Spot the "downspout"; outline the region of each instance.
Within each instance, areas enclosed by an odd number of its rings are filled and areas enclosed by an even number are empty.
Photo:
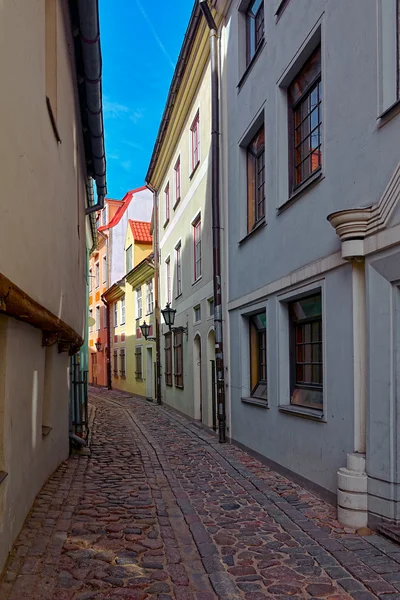
[[[107,388],[110,390],[112,389],[111,366],[111,345],[110,322],[110,313],[109,304],[102,294],[101,299],[105,306],[106,310],[107,334],[107,349],[108,353],[106,357],[107,384]],[[108,236],[99,231],[98,232],[101,236],[106,242],[107,270],[107,288],[109,284],[109,241]]]
[[[343,524],[358,529],[366,527],[368,523],[368,477],[366,471],[366,456],[367,378],[367,321],[366,298],[366,282],[364,240],[366,228],[369,216],[368,209],[349,209],[330,214],[327,219],[335,229],[341,241],[342,247],[342,258],[351,262],[352,268],[353,364],[353,395],[354,427],[353,452],[347,455],[347,465],[338,470],[338,520]]]
[[[160,354],[161,356],[160,347],[161,346],[160,339],[160,317],[159,294],[159,240],[158,217],[158,193],[156,189],[149,184],[146,184],[147,188],[153,193],[153,217],[154,221],[153,228],[154,252],[154,258],[155,302],[156,347],[156,401],[159,406],[162,402],[161,395],[161,373]]]
[[[91,195],[88,189],[88,206],[85,212],[87,216],[104,208],[104,199],[107,193],[106,184],[106,164],[104,138],[102,95],[102,61],[101,54],[98,0],[77,0],[79,24],[79,31],[83,63],[83,76],[85,95],[85,106],[88,132],[91,150],[91,176],[95,179],[98,201],[95,205],[89,201],[93,196],[93,184],[91,178]]]
[[[206,0],[199,0],[199,4],[210,31],[211,80],[212,116],[212,129],[211,133],[212,155],[212,220],[213,242],[213,274],[215,339],[216,361],[219,443],[226,443],[226,417],[224,363],[222,304],[221,273],[220,208],[220,147],[219,114],[219,88],[218,55],[217,41],[218,37],[217,27]]]

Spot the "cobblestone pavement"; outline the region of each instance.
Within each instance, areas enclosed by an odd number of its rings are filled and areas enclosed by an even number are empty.
[[[165,407],[159,407],[122,393],[91,390],[93,424],[90,454],[74,455],[57,470],[40,492],[10,557],[0,584],[0,600],[213,600],[240,600],[327,598],[333,600],[400,599],[400,547],[376,535],[361,538],[335,521],[333,508],[232,445],[219,445],[212,434]]]

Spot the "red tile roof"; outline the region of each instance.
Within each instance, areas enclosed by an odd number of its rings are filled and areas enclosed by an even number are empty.
[[[130,227],[135,241],[141,243],[152,243],[152,237],[150,233],[150,222],[137,221],[129,220]]]
[[[146,189],[146,186],[143,186],[130,191],[124,196],[121,202],[121,206],[119,207],[111,220],[107,225],[99,227],[98,230],[101,231],[111,228],[118,224],[129,205],[131,201],[135,194]]]

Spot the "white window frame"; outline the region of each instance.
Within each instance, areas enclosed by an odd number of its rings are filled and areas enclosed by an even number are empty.
[[[203,264],[202,257],[202,217],[201,210],[199,210],[191,222],[192,230],[192,236],[193,258],[193,283],[195,283],[202,278],[202,268]],[[196,254],[196,236],[195,234],[196,230],[196,226],[199,221],[200,225],[200,274],[197,273],[196,266],[197,255]]]
[[[323,278],[310,284],[298,287],[288,292],[278,295],[277,300],[277,307],[278,321],[277,325],[278,337],[278,348],[274,350],[278,355],[278,408],[302,415],[306,414],[321,422],[327,422],[327,393],[328,387],[326,351],[327,353],[326,318],[325,281]],[[290,403],[291,387],[291,366],[290,343],[290,329],[291,325],[289,311],[289,304],[301,298],[321,293],[322,319],[322,338],[323,346],[322,350],[323,360],[323,406],[322,411],[317,409],[305,408]],[[268,372],[268,380],[270,380],[269,371]],[[267,370],[269,366],[267,363]]]
[[[120,304],[120,325],[124,325],[125,323],[125,295],[121,297]]]
[[[92,318],[93,318],[93,309],[89,309],[89,319]],[[93,324],[89,326],[89,333],[93,333],[93,326],[94,328]]]
[[[400,58],[398,50],[398,38],[400,31],[398,31],[397,0],[377,0],[378,16],[377,14],[378,32],[378,115],[380,117],[400,101],[399,87],[400,67]]]
[[[214,297],[210,297],[212,298],[208,298],[207,303],[208,317],[209,319],[213,319],[214,318],[215,308],[214,301]],[[213,304],[214,308],[214,311],[212,315],[211,313],[211,304]]]
[[[133,244],[131,244],[126,248],[125,255],[125,265],[126,271],[127,273],[131,271],[133,267]],[[131,254],[130,259],[131,257],[131,264],[129,269],[128,266],[128,253],[129,249],[131,251],[130,254]]]
[[[143,314],[143,310],[142,291],[142,286],[140,286],[135,290],[136,298],[136,308],[137,314],[136,319],[141,319]]]
[[[96,319],[95,317],[96,324],[95,322],[96,328],[96,332],[100,331],[101,327],[101,316],[100,305],[96,305]]]
[[[174,202],[173,208],[174,210],[178,203],[181,199],[182,191],[182,167],[181,158],[179,154],[175,162],[174,169]],[[179,172],[179,195],[178,197],[177,175]],[[179,167],[179,170],[177,170],[177,167]]]
[[[154,295],[153,285],[153,281],[152,279],[146,282],[146,315],[149,315],[153,313],[154,307],[154,300],[153,293]]]
[[[107,287],[108,275],[107,259],[107,255],[106,253],[103,257],[102,265],[103,271],[103,285],[104,283]]]
[[[201,163],[201,149],[200,118],[200,107],[198,106],[195,111],[189,130],[189,156],[190,172],[192,176],[195,171],[197,166]],[[198,160],[195,166],[193,163],[194,154],[193,149],[193,126],[195,123],[198,119]]]
[[[183,289],[182,282],[182,243],[181,238],[176,244],[174,248],[174,254],[175,252],[174,261],[174,277],[176,285],[176,299],[182,295],[182,287]],[[179,255],[180,259],[179,261],[180,281],[180,289],[178,283],[178,262],[177,258],[178,254],[177,254],[179,249]]]
[[[91,267],[89,270],[89,292],[90,294],[93,290],[93,270]]]
[[[95,285],[96,289],[99,288],[100,284],[100,265],[99,261],[95,263]]]
[[[201,321],[201,304],[197,304],[199,305],[194,306],[193,311],[194,324],[200,323]],[[199,310],[200,314],[200,318],[198,319],[196,319],[196,311]]]
[[[115,301],[114,304],[114,328],[117,328],[118,326],[118,301]]]
[[[165,290],[166,298],[166,303],[171,303],[172,299],[171,277],[171,258],[169,254],[165,260],[165,276],[166,286]]]

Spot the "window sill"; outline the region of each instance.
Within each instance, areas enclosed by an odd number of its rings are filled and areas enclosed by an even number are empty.
[[[42,436],[43,438],[47,436],[52,431],[52,427],[46,426],[42,426]]]
[[[189,178],[191,181],[194,176],[199,166],[200,162],[200,160],[198,160],[197,163],[193,169],[189,177]]]
[[[278,215],[288,208],[300,197],[305,193],[312,187],[324,179],[325,177],[322,171],[319,171],[313,175],[293,192],[287,201],[277,208],[277,213]]]
[[[192,284],[192,288],[194,286],[202,280],[202,276],[198,277]]]
[[[175,300],[178,300],[182,295],[182,291],[181,293],[176,296],[175,295]]]
[[[264,37],[260,42],[256,50],[254,55],[249,63],[246,67],[244,72],[237,85],[238,92],[240,91],[247,78],[253,67],[258,58],[266,44],[265,39]]]
[[[266,400],[258,399],[254,397],[242,397],[241,400],[242,403],[248,404],[260,407],[265,409],[269,409],[268,403]]]
[[[259,221],[253,228],[251,231],[246,234],[246,236],[239,241],[238,244],[240,246],[246,242],[251,236],[261,229],[267,225],[267,221],[266,221],[265,217]]]
[[[387,109],[380,114],[377,119],[379,128],[383,127],[387,123],[393,118],[399,114],[400,110],[400,99],[399,99]]]
[[[166,219],[163,225],[164,230],[165,229],[169,223],[169,219],[170,218]]]
[[[278,22],[287,6],[288,5],[290,0],[281,0],[275,13],[276,19],[276,23]]]
[[[0,484],[5,480],[8,475],[8,473],[3,471],[0,471]]]
[[[143,382],[143,377],[135,377],[135,380],[138,382]]]
[[[279,412],[300,417],[300,418],[304,418],[321,422],[321,421],[325,421],[323,411],[316,409],[307,408],[293,405],[289,405],[285,406],[279,406]]]
[[[175,211],[180,202],[181,198],[179,197],[176,201],[172,208],[173,208],[174,212]]]
[[[175,385],[175,388],[182,390],[184,389],[184,386]]]

